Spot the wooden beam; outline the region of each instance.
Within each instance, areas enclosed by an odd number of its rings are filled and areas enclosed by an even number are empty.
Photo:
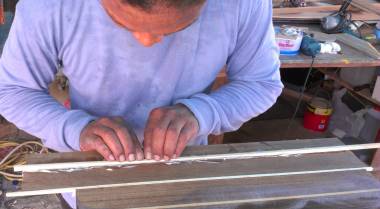
[[[360,91],[355,91],[353,86],[349,83],[345,81],[340,78],[334,73],[330,72],[327,70],[320,68],[318,70],[328,76],[329,76],[329,78],[333,80],[351,92],[355,95],[359,97],[364,99],[374,105],[379,106],[380,106],[380,102],[372,98],[371,95],[368,95]]]
[[[235,153],[223,154],[196,156],[181,157],[176,159],[172,159],[169,163],[200,161],[220,160],[233,159],[243,159],[247,158],[268,157],[283,156],[296,155],[322,153],[349,151],[371,149],[376,149],[380,148],[380,143],[371,143],[369,144],[346,145],[327,147],[304,148],[298,149],[277,150],[252,152],[242,153]],[[144,160],[142,161],[123,162],[111,161],[101,161],[79,162],[58,163],[44,164],[16,165],[14,168],[14,172],[44,172],[58,170],[87,169],[89,168],[112,167],[117,167],[138,165],[147,164],[155,164],[159,162],[152,160]],[[159,161],[164,162],[166,161]]]
[[[320,21],[320,19],[340,10],[340,5],[333,5],[331,6],[314,6],[308,7],[286,8],[273,8],[273,21],[292,21],[290,20],[299,21]],[[380,20],[380,14],[369,13],[364,11],[352,11],[352,20],[357,21],[373,21]],[[373,5],[372,10],[380,9],[380,3]]]
[[[284,88],[282,94],[284,96],[288,96],[296,99],[300,99],[301,96],[301,100],[305,102],[310,102],[312,100],[313,96],[306,93],[305,92],[302,96],[300,92],[287,88]]]

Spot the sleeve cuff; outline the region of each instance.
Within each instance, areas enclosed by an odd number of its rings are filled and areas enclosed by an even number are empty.
[[[66,146],[75,151],[80,151],[80,145],[79,141],[81,132],[87,124],[91,122],[92,121],[97,119],[98,118],[89,114],[84,111],[78,110],[71,110],[70,113],[71,115],[65,123],[64,127],[64,137],[63,139]]]
[[[188,99],[182,99],[175,101],[175,104],[182,104],[189,108],[190,110],[195,116],[198,121],[199,125],[199,129],[198,136],[206,136],[212,133],[213,127],[215,127],[214,124],[214,111],[210,105],[207,99],[208,96],[204,94],[200,94]]]

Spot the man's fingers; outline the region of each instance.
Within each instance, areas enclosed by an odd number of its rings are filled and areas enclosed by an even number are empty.
[[[165,138],[164,147],[164,159],[167,160],[178,157],[175,154],[176,149],[180,133],[185,124],[185,121],[181,120],[176,120],[178,121],[172,121],[169,125],[168,129],[167,129]]]
[[[153,159],[152,145],[153,135],[154,126],[157,122],[159,120],[160,116],[156,115],[159,113],[152,114],[155,113],[152,111],[149,116],[146,127],[144,131],[144,142],[143,140],[144,146],[144,152],[145,158],[149,160]]]
[[[123,120],[121,119],[115,119],[115,121],[105,121],[104,124],[105,124],[114,130],[123,148],[123,153],[121,161],[127,160],[132,161],[136,160],[135,145],[135,141],[134,137],[136,137],[133,132],[131,134],[131,132],[124,124]]]
[[[144,139],[143,143],[144,149],[144,153],[145,159],[151,160],[152,158],[151,140],[152,132],[147,130],[147,128],[144,133]]]
[[[181,131],[178,140],[177,146],[176,149],[175,154],[177,157],[180,156],[186,147],[188,142],[196,135],[196,129],[194,129],[193,125],[188,123],[181,129]]]
[[[153,130],[152,141],[152,150],[154,157],[155,160],[159,160],[163,159],[163,151],[165,140],[166,132],[170,123],[170,119],[169,118],[165,118],[159,122]]]
[[[103,156],[103,158],[109,161],[114,161],[116,160],[114,156],[109,148],[100,137],[96,136],[92,136],[94,137],[90,140],[94,141],[91,143],[94,147],[92,149],[97,151],[97,152]]]
[[[154,109],[151,113],[148,120],[147,127],[145,131],[145,137],[147,137],[143,140],[147,142],[144,143],[145,154],[151,152],[152,156],[153,159],[157,160],[161,160],[163,157],[163,149],[166,131],[168,126],[170,122],[170,118],[168,117],[163,117],[165,116],[165,112],[164,111],[159,109]],[[147,159],[149,159],[148,156]]]
[[[112,128],[105,126],[100,125],[94,130],[94,134],[101,138],[107,146],[112,152],[114,159],[121,160],[119,161],[123,161],[126,159],[125,158],[122,145],[120,142],[119,138],[116,133]]]
[[[144,158],[144,153],[142,149],[141,145],[137,137],[136,137],[135,141],[134,145],[135,143],[135,151],[137,160],[143,160]]]

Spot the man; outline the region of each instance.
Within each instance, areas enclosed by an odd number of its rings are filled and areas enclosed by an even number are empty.
[[[58,151],[96,150],[107,160],[140,160],[144,159],[167,160],[178,157],[187,145],[206,145],[208,134],[218,134],[238,129],[244,122],[262,113],[274,104],[283,87],[280,80],[278,50],[274,40],[271,1],[257,0],[79,0],[21,0],[18,5],[15,19],[0,61],[0,114],[26,131],[43,139],[45,145]],[[71,110],[67,110],[48,95],[47,88],[61,63],[70,82]],[[226,64],[229,83],[211,94],[209,89],[219,72]]]

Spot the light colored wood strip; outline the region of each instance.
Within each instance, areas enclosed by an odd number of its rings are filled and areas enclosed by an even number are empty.
[[[239,153],[219,154],[215,155],[193,156],[183,157],[176,159],[171,160],[170,163],[186,162],[193,161],[227,160],[228,159],[241,159],[263,157],[285,156],[306,154],[323,153],[337,152],[346,151],[363,150],[370,149],[376,149],[380,148],[380,143],[369,143],[371,144],[348,145],[325,147],[304,148],[298,149],[277,150],[256,152]],[[14,171],[19,172],[45,172],[55,170],[82,169],[94,168],[101,167],[119,167],[135,165],[148,164],[152,164],[157,163],[157,161],[151,160],[142,160],[144,161],[124,162],[108,162],[104,161],[84,162],[57,163],[47,164],[42,164],[20,165],[14,167]]]
[[[229,176],[209,177],[205,178],[181,179],[169,180],[155,181],[139,182],[135,182],[115,184],[111,184],[88,186],[79,187],[63,188],[50,189],[40,190],[26,191],[10,192],[5,195],[8,197],[12,197],[31,196],[38,195],[57,194],[62,193],[73,192],[78,190],[82,190],[104,188],[120,187],[131,186],[140,186],[156,184],[164,184],[175,183],[207,181],[224,180],[238,179],[247,178],[274,177],[279,176],[292,176],[299,175],[318,174],[339,172],[356,171],[364,170],[365,171],[373,171],[373,167],[363,167],[359,168],[355,168],[333,169],[327,170],[305,171],[296,172],[276,173],[261,174],[243,175]]]
[[[182,157],[204,155],[226,154],[229,153],[239,153],[252,152],[272,150],[289,149],[320,147],[325,146],[338,146],[343,144],[339,139],[335,138],[317,138],[315,139],[289,140],[273,141],[257,142],[243,143],[225,144],[202,146],[188,146],[181,155]],[[66,152],[64,153],[34,154],[27,155],[26,159],[27,163],[25,164],[48,164],[52,163],[75,162],[98,161],[104,160],[101,156],[95,152]]]

